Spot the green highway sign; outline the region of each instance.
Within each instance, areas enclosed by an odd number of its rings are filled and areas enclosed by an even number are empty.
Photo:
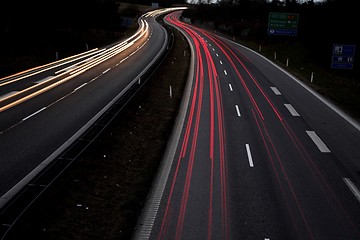
[[[297,34],[297,30],[299,18],[299,14],[291,13],[286,13],[271,12],[269,13],[268,28],[268,34],[271,35],[287,35],[294,36]]]

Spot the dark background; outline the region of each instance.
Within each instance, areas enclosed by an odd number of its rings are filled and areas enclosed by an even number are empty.
[[[122,24],[123,17],[129,17],[135,19],[142,12],[135,7],[128,7],[119,12],[119,7],[125,2],[150,6],[153,1],[145,0],[124,1],[120,3],[113,0],[83,0],[29,1],[22,0],[16,1],[4,0],[0,4],[0,77],[8,75],[21,70],[56,60],[56,56],[61,58],[93,48],[103,46],[124,37],[129,27]],[[230,33],[238,38],[243,38],[262,44],[286,44],[290,42],[300,42],[308,48],[303,57],[309,59],[324,68],[329,68],[330,64],[333,44],[344,44],[355,45],[357,50],[360,42],[357,24],[359,22],[357,10],[357,0],[331,0],[320,2],[307,1],[301,3],[295,0],[274,1],[260,0],[222,0],[215,4],[196,4],[183,14],[195,21],[212,21],[216,27],[223,25],[231,27]],[[278,12],[299,13],[298,33],[296,37],[280,36],[267,36],[267,30],[269,12]],[[342,76],[358,78],[359,74],[359,65],[356,58],[357,52],[355,50],[354,67],[351,71],[338,71]],[[184,0],[163,0],[158,1],[162,7],[185,3]],[[245,37],[244,34],[245,28],[249,30]]]
[[[2,77],[36,66],[48,63],[56,60],[56,57],[62,58],[97,47],[101,47],[119,40],[129,34],[129,28],[137,29],[136,21],[138,16],[143,13],[136,5],[130,6],[125,2],[150,6],[152,1],[127,1],[117,2],[113,0],[59,0],[51,1],[37,0],[33,1],[29,0],[5,0],[0,2],[0,77]],[[185,1],[168,1],[162,0],[160,6],[166,6]],[[129,18],[133,19],[133,26],[124,25],[124,18]],[[127,7],[122,7],[125,3]]]
[[[320,2],[308,1],[301,2],[294,0],[287,0],[283,1],[275,0],[269,2],[265,0],[223,0],[218,4],[209,5],[203,3],[184,14],[193,21],[212,21],[217,29],[220,25],[227,26],[231,26],[229,32],[238,38],[244,38],[264,44],[296,42],[300,42],[308,48],[306,52],[309,55],[304,57],[316,63],[327,70],[330,66],[333,44],[355,45],[355,58],[353,71],[340,71],[338,72],[351,77],[359,77],[359,66],[356,59],[356,50],[359,46],[360,40],[359,34],[356,34],[357,24],[359,21],[357,4],[358,0],[331,0]],[[297,13],[299,16],[298,35],[294,37],[284,36],[268,36],[267,31],[269,12]],[[245,29],[251,30],[244,36]]]

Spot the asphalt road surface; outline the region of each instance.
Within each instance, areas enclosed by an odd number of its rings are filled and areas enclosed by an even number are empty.
[[[94,49],[78,55],[0,79],[0,203],[0,208],[6,204],[11,198],[59,154],[86,130],[117,99],[132,85],[138,83],[144,73],[166,49],[168,38],[165,29],[154,20],[161,12],[153,12],[142,16],[139,20],[139,29],[134,35],[125,40],[102,49]]]
[[[188,38],[193,54],[188,90],[184,97],[183,109],[161,169],[135,235],[134,239],[256,239],[267,240],[272,239],[353,240],[360,239],[360,196],[359,192],[360,148],[360,131],[359,124],[284,70],[247,48],[203,30],[179,21],[180,11],[166,16],[167,22],[180,30]]]

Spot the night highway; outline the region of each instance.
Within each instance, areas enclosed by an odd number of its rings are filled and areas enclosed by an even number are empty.
[[[133,240],[156,239],[204,239],[319,240],[360,240],[360,124],[307,85],[268,59],[248,48],[208,31],[187,23],[181,16],[182,12],[175,9],[160,9],[142,15],[138,21],[139,27],[136,33],[128,38],[104,48],[94,49],[0,79],[0,213],[7,208],[24,188],[46,189],[47,185],[28,184],[51,165],[57,157],[67,149],[94,125],[129,89],[143,81],[143,76],[168,50],[169,37],[165,28],[156,21],[156,17],[167,14],[164,19],[167,24],[178,30],[186,37],[191,49],[191,59],[189,76],[176,122],[159,170],[133,236]],[[0,239],[4,239],[24,210],[19,208],[19,213],[9,218],[7,214],[0,215]],[[63,159],[67,163],[73,160]]]
[[[84,133],[119,99],[133,86],[139,84],[143,81],[142,77],[166,52],[169,40],[165,29],[154,19],[170,9],[149,11],[138,19],[139,27],[135,34],[103,49],[95,49],[6,77],[0,79],[0,210],[5,209],[22,189],[30,185],[30,181],[49,166],[54,160]],[[6,233],[19,216],[12,216],[11,220],[5,217],[1,219],[1,233]],[[44,188],[48,187],[42,185],[35,187]],[[21,215],[22,210],[18,209]]]
[[[184,95],[183,106],[161,169],[133,239],[278,239],[351,240],[360,239],[360,201],[359,184],[360,129],[359,124],[303,83],[254,51],[206,31],[180,21],[181,11],[167,15],[166,21],[181,31],[187,38],[191,46],[193,55],[188,88]]]

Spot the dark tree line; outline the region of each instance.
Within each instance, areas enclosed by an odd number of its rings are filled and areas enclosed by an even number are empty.
[[[111,28],[116,28],[117,22],[113,21],[118,14],[117,9],[118,5],[122,3],[128,3],[146,5],[150,6],[152,2],[158,2],[163,7],[171,6],[172,4],[185,3],[185,0],[161,0],[157,1],[147,0],[127,0],[123,1],[107,0],[56,0],[52,1],[26,0],[22,0],[14,1],[6,0],[0,2],[0,34],[27,31],[33,32],[38,30],[43,31],[60,28],[68,28],[83,29],[92,27]]]
[[[4,39],[9,39],[13,40],[24,38],[28,39],[48,37],[53,35],[60,31],[71,30],[75,32],[79,32],[90,29],[102,29],[108,31],[121,31],[121,18],[124,14],[117,11],[119,6],[118,2],[114,0],[56,0],[52,1],[28,0],[22,0],[14,1],[6,0],[0,2],[0,43],[4,43]],[[121,1],[136,4],[150,5],[155,1],[142,0],[136,0],[132,1]],[[163,6],[175,3],[180,3],[185,1],[173,0],[160,0],[159,3]]]
[[[355,44],[358,48],[360,40],[357,31],[357,0],[329,0],[321,2],[289,0],[282,1],[278,0],[222,0],[215,4],[199,4],[184,13],[194,21],[212,21],[216,27],[225,27],[235,36],[250,39],[264,43],[271,41],[301,41],[307,44],[313,54],[312,58],[316,58],[321,63],[328,66],[330,50],[334,43],[345,44]],[[99,29],[111,33],[124,31],[121,21],[124,14],[133,17],[138,13],[135,9],[128,9],[122,13],[118,12],[118,3],[114,0],[57,0],[51,1],[33,0],[22,0],[14,1],[6,0],[0,2],[0,43],[2,48],[0,52],[0,60],[8,57],[36,51],[52,51],[70,46],[77,52],[85,50],[85,44],[89,42],[83,34],[91,29]],[[298,35],[294,37],[268,37],[267,30],[269,12],[280,12],[299,13]],[[185,0],[125,0],[125,2],[136,4],[149,5],[153,2],[159,2],[161,7],[165,7],[186,2]]]
[[[216,4],[211,5],[205,4],[200,4],[185,13],[185,15],[195,21],[211,21],[218,28],[226,28],[232,34],[240,38],[245,38],[254,40],[260,43],[267,43],[273,41],[281,42],[292,41],[300,41],[306,44],[309,48],[313,59],[327,67],[331,58],[331,50],[334,43],[341,44],[354,44],[358,49],[360,41],[359,33],[357,35],[358,9],[356,0],[331,0],[320,2],[308,1],[284,0],[286,1],[275,0],[271,1],[263,0],[223,0]],[[299,13],[299,18],[298,33],[296,37],[267,36],[267,31],[269,12]],[[360,64],[354,64],[355,67]]]
[[[110,0],[101,1],[93,0],[78,0],[74,1],[68,0],[44,1],[27,1],[22,0],[18,1],[2,1],[0,4],[0,43],[3,48],[2,53],[3,57],[7,55],[12,55],[25,54],[28,52],[32,52],[34,47],[45,51],[49,48],[71,47],[77,52],[80,44],[82,46],[81,50],[85,50],[85,39],[83,39],[83,33],[90,29],[103,29],[107,31],[120,31],[120,19],[115,2]]]
[[[14,1],[8,0],[0,1],[0,77],[11,73],[20,70],[55,60],[55,56],[64,57],[84,51],[88,48],[100,47],[115,41],[124,36],[128,28],[128,18],[136,19],[141,13],[137,7],[125,3],[146,5],[150,6],[153,1],[143,0],[124,1],[108,0],[18,0]],[[159,0],[160,6],[184,2],[177,0]]]
[[[57,0],[51,1],[33,0],[19,0],[15,1],[5,0],[0,2],[0,34],[12,33],[17,32],[32,32],[36,31],[41,32],[61,28],[71,28],[78,29],[97,28],[114,29],[119,25],[115,17],[119,17],[117,11],[118,2],[125,2],[134,4],[151,5],[152,2],[158,2],[162,6],[170,6],[177,3],[184,3],[184,0],[161,0],[157,1],[145,0],[122,1],[108,0]]]

